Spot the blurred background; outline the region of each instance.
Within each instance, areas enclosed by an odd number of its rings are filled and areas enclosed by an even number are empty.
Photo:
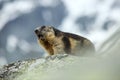
[[[98,49],[100,45],[118,29],[120,21],[120,0],[0,0],[0,65],[2,65],[16,61],[21,60],[23,60],[31,58],[37,58],[42,57],[45,53],[43,49],[38,45],[36,36],[34,33],[34,29],[39,26],[44,25],[51,25],[63,31],[68,32],[69,32],[84,36],[91,40],[95,45],[96,49]]]

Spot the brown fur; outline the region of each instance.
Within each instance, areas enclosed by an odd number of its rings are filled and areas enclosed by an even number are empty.
[[[89,40],[85,38],[74,34],[63,32],[59,30],[54,28],[55,27],[47,26],[43,26],[38,28],[35,30],[35,32],[38,38],[38,40],[40,44],[41,45],[42,45],[49,54],[50,55],[59,54],[64,53],[74,55],[82,55],[80,56],[87,55],[92,55],[90,54],[94,53],[95,49],[93,43]]]

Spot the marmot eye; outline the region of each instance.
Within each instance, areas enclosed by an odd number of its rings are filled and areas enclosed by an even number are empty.
[[[43,29],[43,31],[46,31],[46,29]]]
[[[46,30],[50,32],[52,30],[50,29]]]
[[[52,29],[52,27],[49,27],[49,29]]]
[[[52,31],[52,27],[49,27],[47,31]]]

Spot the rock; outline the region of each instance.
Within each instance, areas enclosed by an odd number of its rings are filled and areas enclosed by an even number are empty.
[[[26,70],[27,67],[35,61],[36,60],[29,60],[27,61],[20,61],[6,65],[0,68],[0,80],[2,79],[3,80],[11,80],[16,77],[17,77],[18,74],[22,74],[23,71]]]
[[[73,63],[75,60],[76,59],[77,61],[77,57],[73,56],[71,56],[64,58],[59,58],[61,59],[57,58],[56,57],[53,61],[53,59],[49,60],[51,59],[48,60],[44,58],[36,59],[32,59],[24,61],[20,61],[10,64],[4,66],[0,68],[0,80],[11,80],[15,79],[16,80],[17,77],[24,74],[24,73],[28,73],[32,71],[33,73],[35,72],[39,74],[43,74],[43,73],[48,71],[50,70],[54,70],[54,71],[59,69],[60,68],[65,66],[66,65]],[[24,80],[23,78],[22,80]]]

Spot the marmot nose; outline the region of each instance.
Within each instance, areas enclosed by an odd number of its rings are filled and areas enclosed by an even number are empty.
[[[35,30],[36,35],[39,31],[38,29],[35,29]]]

